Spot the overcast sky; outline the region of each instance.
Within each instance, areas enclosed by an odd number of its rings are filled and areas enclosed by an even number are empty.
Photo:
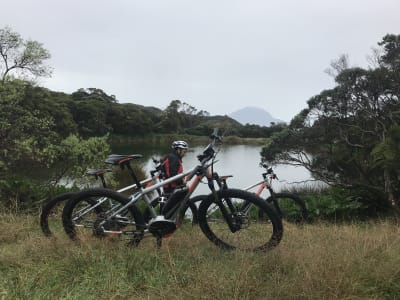
[[[108,94],[115,95],[120,103],[130,102],[163,109],[173,100],[178,99],[213,115],[225,115],[246,106],[255,106],[265,109],[275,117],[287,121],[304,108],[309,98],[334,85],[333,79],[323,71],[341,54],[348,54],[352,65],[367,67],[366,57],[386,33],[400,34],[400,0],[204,0],[198,1],[178,0],[8,0],[1,4],[0,17],[0,27],[9,26],[24,38],[39,41],[53,55],[49,63],[55,69],[51,78],[40,81],[40,85],[56,91],[71,93],[80,88],[98,87]]]

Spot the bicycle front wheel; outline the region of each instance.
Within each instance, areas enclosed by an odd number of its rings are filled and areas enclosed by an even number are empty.
[[[198,220],[201,229],[208,239],[222,249],[232,250],[232,249],[255,250],[267,251],[277,246],[282,238],[283,232],[283,228],[281,220],[265,201],[254,194],[246,191],[235,189],[225,189],[217,192],[216,197],[212,194],[201,202],[198,212]],[[263,211],[264,215],[261,220],[258,216],[259,209]]]

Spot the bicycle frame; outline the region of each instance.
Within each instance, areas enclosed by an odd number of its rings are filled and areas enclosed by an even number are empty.
[[[130,196],[130,201],[124,205],[119,207],[114,212],[113,209],[110,210],[111,214],[104,220],[99,224],[101,226],[109,220],[125,211],[129,206],[137,204],[141,199],[145,202],[150,211],[153,218],[156,218],[164,215],[157,214],[157,213],[151,204],[154,199],[150,199],[149,194],[166,184],[180,180],[187,177],[189,181],[198,173],[203,169],[207,169],[209,165],[203,166],[197,166],[185,172],[176,175],[167,179],[153,183],[152,185],[144,188],[138,188],[140,190]],[[194,180],[190,185],[187,190],[188,192],[184,198],[184,199],[178,202],[179,208],[183,208],[186,204],[190,197],[196,189],[199,183],[203,177],[207,175],[203,173],[202,175],[197,175]],[[170,211],[166,213],[167,218],[169,219],[177,216],[178,211],[177,207],[173,207]],[[117,233],[122,234],[122,231],[110,231],[104,230],[105,233]],[[174,223],[179,226],[182,220],[176,219]],[[144,232],[148,232],[147,228]]]
[[[113,208],[107,212],[107,217],[99,223],[104,233],[120,234],[124,234],[124,231],[106,230],[103,225],[123,212],[129,207],[137,204],[139,200],[143,200],[150,211],[152,217],[146,226],[147,227],[142,233],[150,232],[154,234],[154,230],[152,230],[152,225],[155,224],[167,225],[172,231],[165,234],[171,233],[180,226],[183,220],[184,210],[191,196],[198,186],[202,178],[206,177],[208,181],[208,185],[215,199],[217,204],[221,207],[221,211],[232,232],[238,231],[239,227],[233,223],[232,216],[226,209],[217,195],[214,185],[213,173],[210,171],[210,167],[213,166],[215,157],[217,153],[214,148],[216,141],[221,138],[212,134],[213,142],[206,147],[202,155],[198,156],[200,164],[185,172],[176,175],[162,181],[154,182],[151,186],[143,187],[138,183],[138,191],[130,196],[127,203],[116,208]],[[178,199],[178,202],[166,212],[158,214],[152,206],[152,199],[149,198],[149,194],[166,184],[182,180],[183,178],[187,178],[187,182],[193,180],[187,189],[184,190],[186,193],[183,199]],[[224,199],[228,204],[230,211],[235,212],[235,208],[229,199]],[[126,164],[133,178],[137,181],[136,177],[130,165]],[[130,225],[138,225],[131,222]],[[207,163],[210,159],[212,163]],[[166,235],[162,234],[160,238]]]
[[[89,205],[77,211],[74,216],[74,220],[81,218],[84,215],[94,210],[108,200],[107,198],[100,198],[95,205]],[[140,185],[151,185],[155,183],[158,179],[158,176],[153,176],[151,177],[140,181]],[[137,188],[138,184],[133,184],[126,187],[122,188],[116,191],[121,193],[123,193],[122,192]]]

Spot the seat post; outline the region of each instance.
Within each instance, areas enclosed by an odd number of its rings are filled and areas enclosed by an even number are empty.
[[[126,166],[137,187],[140,188],[142,188],[142,186],[135,173],[129,161],[127,161]]]

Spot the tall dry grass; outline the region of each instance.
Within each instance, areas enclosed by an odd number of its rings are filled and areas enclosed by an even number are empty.
[[[277,248],[267,253],[225,252],[218,249],[206,239],[198,228],[184,228],[163,241],[162,249],[156,250],[154,238],[145,240],[136,248],[131,248],[122,243],[98,240],[77,244],[64,238],[50,239],[43,237],[39,230],[37,219],[31,216],[19,216],[4,214],[0,217],[0,299],[396,299],[400,298],[400,223],[387,220],[342,225],[323,223],[308,225],[301,227],[285,224],[284,238]]]

